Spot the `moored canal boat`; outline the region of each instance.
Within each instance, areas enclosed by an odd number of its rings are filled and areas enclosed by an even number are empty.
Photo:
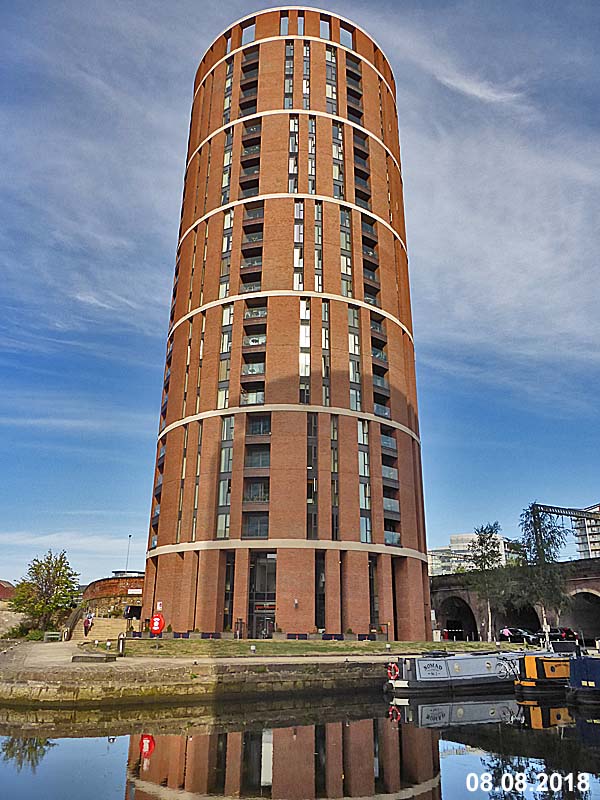
[[[592,704],[600,706],[600,656],[595,656],[584,655],[572,660],[569,679],[566,691],[568,703],[576,705]]]
[[[536,654],[534,655],[523,655],[519,662],[519,676],[515,681],[515,691],[517,698],[529,698],[534,699],[542,696],[546,697],[551,696],[564,697],[570,673],[571,664],[576,660],[566,655]]]

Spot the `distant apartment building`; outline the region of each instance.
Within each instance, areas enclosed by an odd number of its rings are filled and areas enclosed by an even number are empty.
[[[598,504],[581,509],[584,511],[593,513],[598,512],[599,516],[597,520],[589,519],[573,519],[573,530],[577,545],[577,558],[582,559],[600,557],[600,502]]]
[[[469,546],[476,538],[476,533],[451,534],[449,545],[428,549],[429,576],[433,576],[445,574],[451,574],[470,569]],[[515,541],[499,536],[501,563],[505,565],[509,556],[514,549]]]

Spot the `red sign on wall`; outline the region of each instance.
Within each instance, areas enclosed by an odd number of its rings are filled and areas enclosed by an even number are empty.
[[[140,738],[140,751],[143,758],[149,758],[152,754],[155,748],[155,740],[153,736],[148,734],[143,734]]]
[[[156,613],[151,617],[150,622],[150,630],[151,634],[157,635],[161,633],[165,626],[165,620],[162,613]]]

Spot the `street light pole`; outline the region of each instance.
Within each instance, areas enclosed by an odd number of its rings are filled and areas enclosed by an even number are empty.
[[[128,565],[130,552],[130,548],[132,536],[132,534],[128,534],[128,546],[127,551],[126,566],[125,570],[127,573],[128,569]]]

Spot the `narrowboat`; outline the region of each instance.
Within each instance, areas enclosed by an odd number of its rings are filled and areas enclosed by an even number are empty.
[[[566,690],[568,703],[576,705],[600,704],[600,656],[595,656],[584,655],[572,660],[569,679]]]
[[[570,656],[553,654],[538,654],[534,655],[523,655],[519,662],[519,676],[515,681],[515,691],[517,698],[524,698],[535,699],[541,696],[547,698],[551,696],[564,697],[570,673],[571,665],[574,661]]]

